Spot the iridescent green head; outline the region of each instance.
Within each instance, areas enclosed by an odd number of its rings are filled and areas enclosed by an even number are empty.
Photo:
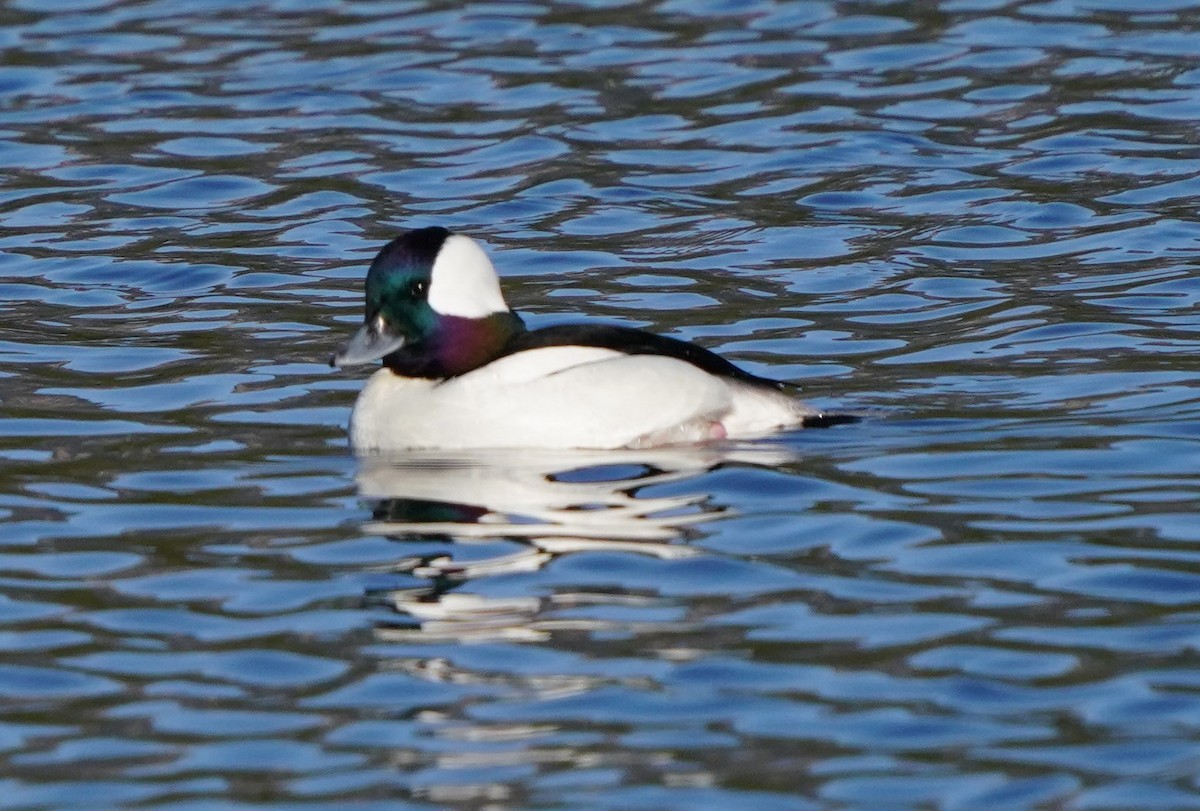
[[[522,322],[507,308],[493,266],[482,248],[474,241],[438,226],[408,231],[387,244],[371,263],[366,282],[366,308],[364,324],[343,350],[331,359],[331,365],[347,366],[385,358],[387,365],[400,373],[436,377],[462,373],[493,358]]]

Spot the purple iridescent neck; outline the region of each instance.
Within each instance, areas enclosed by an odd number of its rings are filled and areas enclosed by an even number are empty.
[[[440,316],[434,330],[422,339],[386,356],[383,360],[384,366],[400,376],[441,379],[461,375],[480,367],[499,356],[510,339],[525,329],[520,317],[511,312],[500,312],[478,319],[463,318],[454,316]]]

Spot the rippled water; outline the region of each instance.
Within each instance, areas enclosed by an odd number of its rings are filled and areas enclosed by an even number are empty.
[[[273,806],[630,809],[964,808],[1192,808],[1200,805],[1200,429],[1197,196],[1200,191],[1200,12],[1181,0],[869,2],[435,3],[15,0],[0,9],[0,585],[0,805],[17,808]],[[801,382],[813,403],[869,414],[865,423],[741,446],[631,454],[419,455],[358,465],[345,448],[344,423],[361,380],[323,365],[360,317],[361,276],[376,247],[404,227],[440,223],[488,243],[514,302],[536,325],[580,317],[646,326],[718,349],[754,371]]]

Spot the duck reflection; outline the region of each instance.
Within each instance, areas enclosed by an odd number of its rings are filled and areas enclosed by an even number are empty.
[[[630,451],[539,451],[421,452],[361,458],[357,479],[360,495],[373,505],[373,516],[363,530],[402,542],[448,541],[444,554],[414,556],[389,569],[427,580],[427,586],[388,592],[384,598],[395,610],[412,619],[414,627],[380,629],[384,637],[538,640],[563,623],[533,622],[551,607],[639,602],[638,596],[557,593],[544,597],[498,597],[467,593],[463,585],[490,576],[537,571],[559,556],[591,551],[617,551],[679,560],[699,553],[686,542],[697,533],[696,526],[728,513],[701,488],[685,494],[654,494],[729,464],[777,466],[795,459],[783,446],[764,445],[691,447]],[[498,541],[519,544],[517,550],[483,558],[461,554],[467,545]]]

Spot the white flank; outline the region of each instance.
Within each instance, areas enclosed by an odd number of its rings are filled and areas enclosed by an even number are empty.
[[[780,429],[799,424],[807,416],[816,416],[819,412],[800,401],[780,392],[754,387],[735,381],[728,381],[732,393],[733,407],[723,420],[723,424],[730,438],[747,438],[764,435]]]
[[[490,260],[480,245],[470,238],[460,235],[451,235],[444,242],[433,263],[428,299],[430,306],[440,314],[468,318],[482,318],[491,314],[509,310],[500,289],[498,277]]]
[[[681,360],[655,355],[633,355],[592,347],[548,347],[508,356],[460,377],[440,382],[399,377],[385,369],[372,376],[360,396],[351,419],[351,440],[357,451],[421,448],[622,448],[698,442],[726,434],[733,439],[797,424],[807,409],[786,395],[761,391],[709,374]]]
[[[481,381],[487,378],[491,385],[504,386],[524,383],[574,367],[599,361],[625,357],[624,353],[615,350],[598,347],[563,345],[530,350],[503,357],[473,372],[471,376]]]

